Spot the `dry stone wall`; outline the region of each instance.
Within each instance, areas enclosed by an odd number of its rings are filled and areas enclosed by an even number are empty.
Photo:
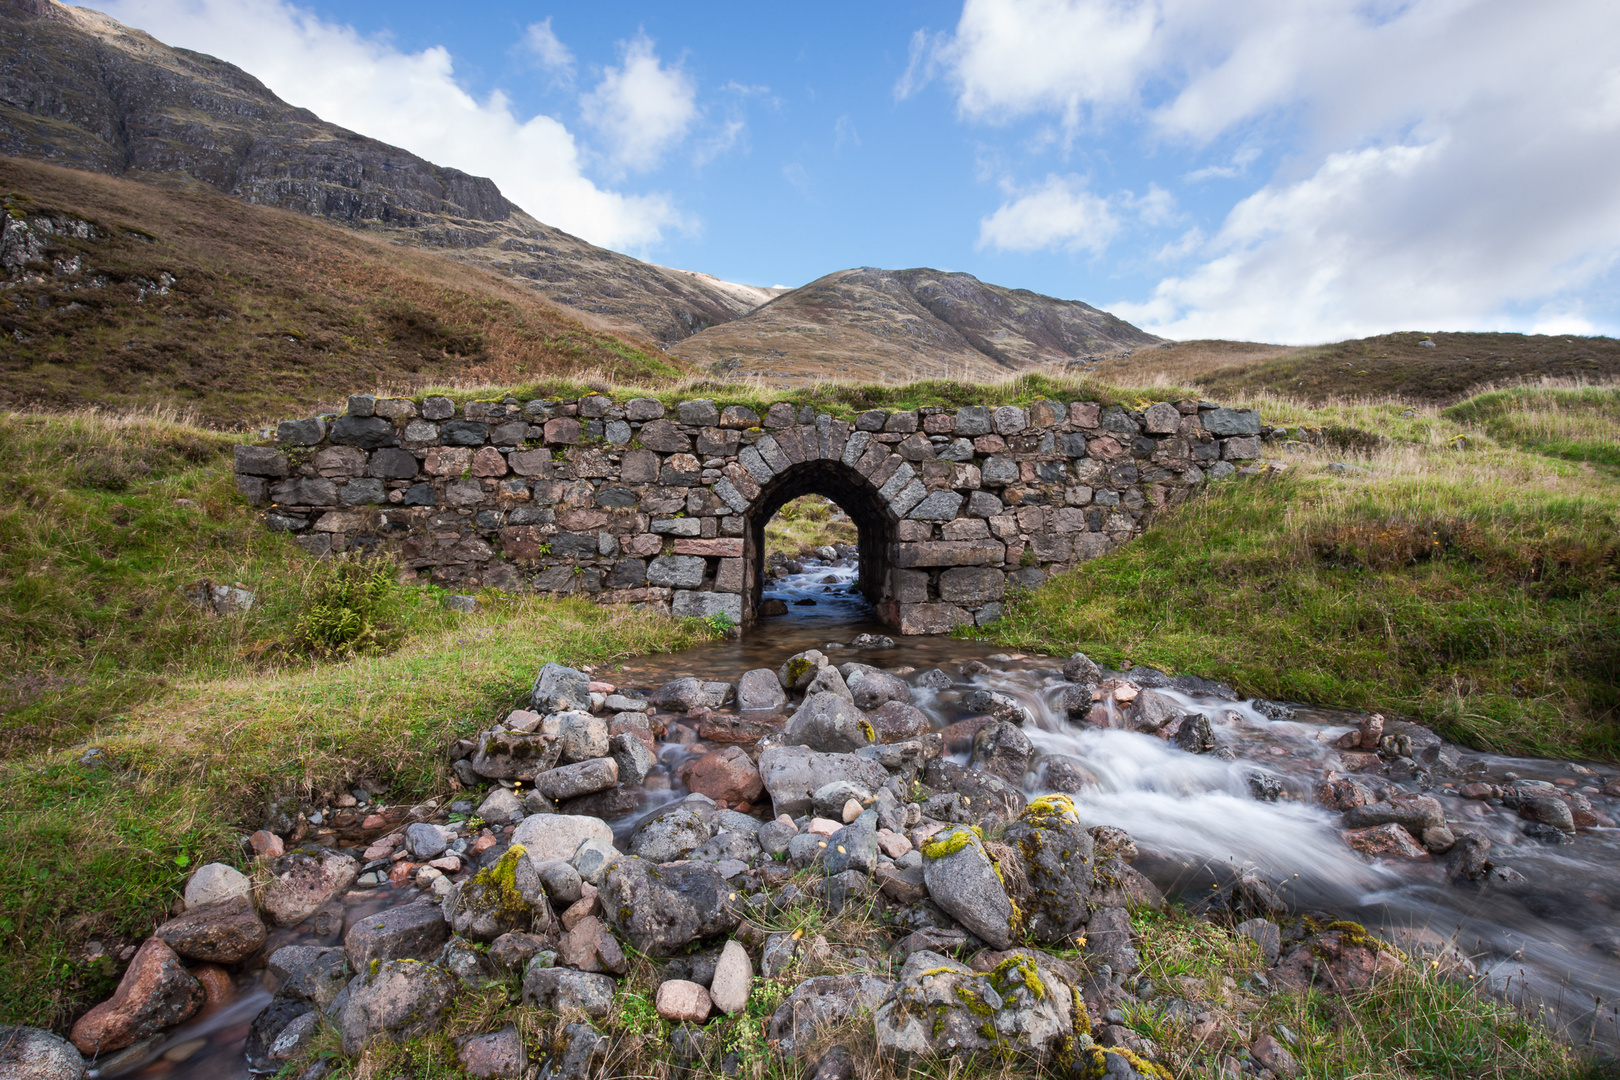
[[[907,633],[934,633],[996,617],[1007,594],[1106,553],[1140,533],[1155,512],[1260,455],[1264,429],[1258,414],[1195,401],[1160,402],[1138,411],[1086,401],[867,412],[847,418],[778,402],[765,413],[694,399],[669,408],[652,397],[619,401],[597,393],[579,399],[474,401],[351,397],[345,415],[282,422],[272,445],[237,448],[236,484],[270,528],[292,532],[303,549],[320,556],[353,551],[390,553],[414,576],[454,588],[485,587],[587,596],[603,603],[644,605],[683,616],[723,615],[749,625],[762,595],[765,522],[788,500],[812,492],[831,498],[849,513],[860,533],[860,586],[885,622]]]

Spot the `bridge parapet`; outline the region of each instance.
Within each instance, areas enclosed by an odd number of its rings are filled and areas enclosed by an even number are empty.
[[[720,615],[751,624],[763,589],[764,524],[789,499],[813,493],[830,497],[850,514],[860,532],[860,585],[885,622],[906,633],[935,633],[996,617],[1007,594],[1102,555],[1139,534],[1154,513],[1261,453],[1259,415],[1196,401],[1160,402],[1140,411],[1085,401],[867,412],[841,417],[781,402],[764,413],[697,399],[668,407],[656,399],[590,395],[579,399],[477,401],[352,397],[345,415],[282,422],[273,445],[240,447],[236,456],[236,484],[270,528],[292,532],[303,549],[320,556],[347,551],[389,551],[410,574],[444,585],[584,595],[603,603],[645,605],[678,615]]]

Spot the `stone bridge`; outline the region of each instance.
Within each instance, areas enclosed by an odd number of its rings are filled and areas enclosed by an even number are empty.
[[[670,407],[651,397],[617,401],[595,393],[579,399],[522,401],[350,397],[345,415],[282,422],[273,445],[237,448],[236,484],[270,528],[292,532],[303,549],[320,556],[347,551],[388,552],[413,576],[453,588],[485,587],[587,596],[601,603],[643,605],[683,616],[725,615],[746,627],[755,621],[764,585],[764,525],[786,502],[808,493],[825,496],[846,511],[859,531],[859,586],[885,623],[905,633],[935,633],[995,618],[1009,589],[1030,587],[1139,535],[1155,512],[1261,454],[1260,416],[1196,401],[1160,402],[1139,411],[1087,401],[863,412],[846,418],[777,402],[762,416],[745,407],[692,399]]]

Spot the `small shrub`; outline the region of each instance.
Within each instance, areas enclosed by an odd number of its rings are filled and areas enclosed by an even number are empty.
[[[334,562],[316,586],[313,597],[294,627],[298,647],[310,654],[325,657],[387,651],[403,637],[404,592],[394,579],[392,565],[378,559]]]

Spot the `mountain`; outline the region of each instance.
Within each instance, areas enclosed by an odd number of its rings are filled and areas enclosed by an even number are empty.
[[[250,205],[201,184],[180,190],[14,158],[0,160],[0,409],[108,406],[118,409],[175,406],[214,426],[238,427],[341,404],[347,393],[466,381],[514,385],[595,372],[627,380],[658,380],[681,374],[656,347],[621,339],[541,300],[531,288],[489,270],[280,208]]]
[[[835,272],[775,298],[741,318],[702,331],[670,348],[671,356],[719,373],[781,378],[994,378],[1035,367],[1069,363],[1158,343],[1162,340],[1088,304],[985,283],[968,274],[927,269],[887,270],[866,267]]]
[[[427,247],[522,279],[548,302],[583,313],[603,326],[668,343],[736,317],[770,298],[771,292],[646,263],[599,247],[540,222],[506,200],[492,181],[432,164],[414,155],[323,121],[310,111],[287,105],[247,72],[213,57],[169,46],[96,12],[47,0],[0,0],[0,153],[136,179],[204,187],[253,203],[287,209],[376,233],[390,241]]]

